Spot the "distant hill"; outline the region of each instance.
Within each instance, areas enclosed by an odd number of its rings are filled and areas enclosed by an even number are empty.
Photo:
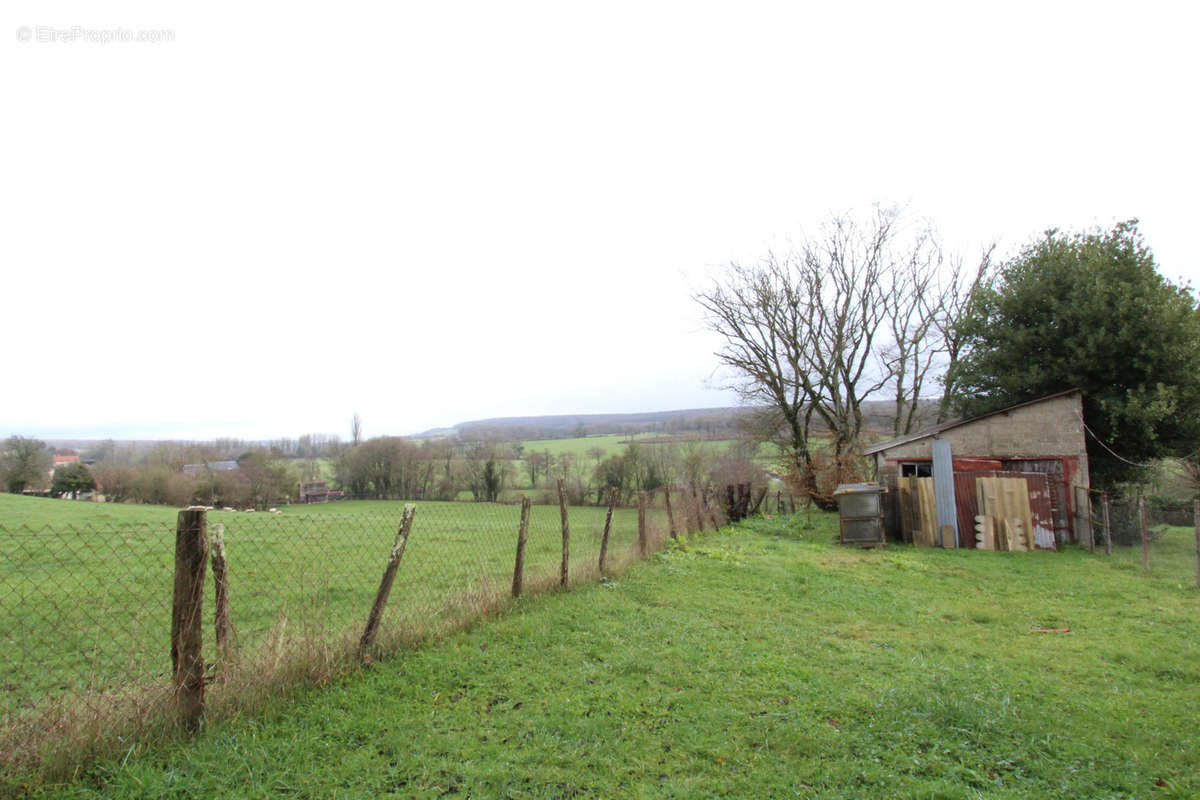
[[[741,422],[759,409],[752,407],[720,407],[617,414],[590,414],[505,417],[463,422],[448,428],[431,429],[413,436],[420,439],[455,437],[466,440],[492,439],[512,441],[578,437],[587,435],[622,434],[657,432],[672,434],[698,431],[707,434],[709,438],[735,437],[741,433]],[[866,427],[882,436],[890,434],[895,405],[888,401],[867,401],[863,406]],[[938,403],[931,400],[921,402],[921,418],[927,418],[918,427],[931,423]]]
[[[453,436],[463,439],[479,439],[494,438],[512,441],[575,437],[584,435],[625,434],[652,432],[673,433],[687,431],[701,431],[733,434],[739,420],[754,410],[742,407],[726,407],[633,413],[556,415],[496,418],[463,422],[448,428],[436,428],[417,434],[412,438],[437,438]]]

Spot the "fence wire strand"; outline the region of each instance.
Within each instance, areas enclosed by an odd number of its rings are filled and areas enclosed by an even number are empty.
[[[0,644],[3,648],[0,703],[0,761],[34,758],[40,733],[52,737],[69,716],[97,737],[145,729],[172,694],[172,610],[175,574],[175,525],[110,523],[84,526],[0,527]],[[368,513],[340,513],[337,505],[286,508],[278,513],[207,510],[207,542],[223,539],[229,622],[229,648],[218,653],[212,564],[208,565],[203,593],[203,650],[209,707],[218,703],[229,675],[332,674],[351,663],[396,537],[404,504],[394,501]],[[392,587],[380,629],[367,660],[502,608],[510,599],[521,505],[456,502],[418,502],[407,547]],[[608,573],[661,546],[670,534],[663,495],[658,493],[646,503],[643,545],[640,541],[637,507],[614,508],[608,544]],[[524,565],[526,591],[553,588],[559,584],[563,537],[558,505],[532,507]],[[570,583],[597,580],[607,507],[575,506],[569,508]],[[695,499],[682,492],[672,498],[674,525],[680,534],[695,530],[702,513]],[[710,529],[719,521],[710,514],[703,527]]]

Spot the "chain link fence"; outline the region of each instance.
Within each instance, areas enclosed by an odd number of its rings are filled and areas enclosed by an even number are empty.
[[[415,502],[411,526],[374,640],[363,639],[368,616],[381,597],[381,577],[396,551],[405,503],[364,503],[365,513],[348,513],[341,504],[285,508],[281,513],[194,510],[181,512],[179,525],[103,523],[82,526],[0,527],[0,766],[51,769],[179,724],[187,628],[194,627],[197,646],[193,686],[203,693],[202,710],[209,717],[253,707],[289,687],[319,685],[340,673],[507,607],[512,600],[517,546],[524,506],[467,502]],[[561,588],[566,560],[566,585],[599,579],[602,547],[610,575],[664,544],[668,537],[717,527],[725,520],[718,504],[689,491],[656,492],[634,507],[540,505],[529,508],[523,558],[523,591]],[[185,513],[203,523],[199,555],[188,562],[183,550]],[[197,580],[196,587],[180,589],[181,568]],[[180,614],[181,591],[196,601]]]

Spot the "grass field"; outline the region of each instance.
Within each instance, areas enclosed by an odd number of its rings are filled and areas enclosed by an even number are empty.
[[[169,678],[170,613],[173,589],[175,508],[89,503],[0,495],[0,644],[6,656],[0,692],[0,719],[7,725],[40,712],[51,700],[97,702],[117,691],[163,690]],[[324,505],[287,508],[282,514],[209,512],[210,536],[222,524],[228,553],[232,620],[248,661],[285,635],[335,648],[361,631],[394,540],[403,503],[383,501],[346,501]],[[393,589],[385,622],[391,630],[428,630],[474,617],[510,590],[520,510],[518,506],[419,502],[405,557]],[[530,585],[558,575],[561,557],[561,527],[558,507],[533,507],[524,569]],[[605,508],[571,508],[572,564],[574,579],[594,577]],[[614,563],[629,557],[637,536],[636,510],[616,510],[609,550]],[[207,659],[217,660],[212,632],[206,638]]]
[[[621,453],[628,442],[648,438],[652,438],[652,434],[638,434],[632,437],[622,434],[610,434],[582,437],[523,441],[524,452],[540,452],[547,451],[556,456],[566,452],[585,458],[588,451],[595,447],[605,451],[605,457]]]
[[[1070,548],[1060,553],[1000,553],[891,547],[880,551],[844,550],[830,544],[834,518],[816,515],[748,523],[667,551],[602,586],[522,600],[509,615],[454,633],[297,702],[279,702],[259,717],[219,721],[192,744],[135,745],[68,783],[31,788],[35,796],[132,798],[611,797],[1192,798],[1200,795],[1200,743],[1195,722],[1200,702],[1200,609],[1188,530],[1175,529],[1157,546],[1149,574],[1137,566],[1141,553],[1119,550],[1111,560]],[[1068,628],[1070,633],[1035,633],[1039,628]]]

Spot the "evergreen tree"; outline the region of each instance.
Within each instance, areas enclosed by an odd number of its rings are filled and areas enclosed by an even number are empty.
[[[1093,483],[1102,487],[1140,478],[1138,465],[1157,458],[1194,452],[1200,435],[1200,312],[1190,286],[1173,285],[1158,273],[1153,255],[1138,231],[1136,219],[1116,224],[1112,229],[1066,234],[1052,229],[1004,266],[996,285],[981,289],[963,326],[970,350],[953,377],[959,386],[959,412],[975,415],[1071,388],[1081,389],[1088,436],[1088,453]]]

